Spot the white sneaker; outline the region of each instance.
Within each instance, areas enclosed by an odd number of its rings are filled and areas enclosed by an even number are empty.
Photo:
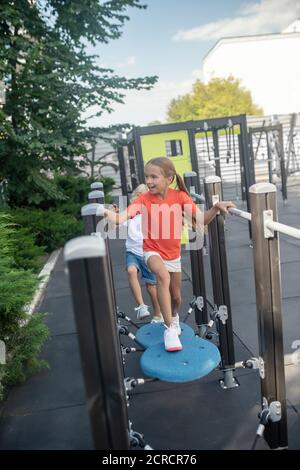
[[[163,323],[164,321],[164,319],[161,313],[160,316],[153,316],[152,321],[151,319],[151,323]]]
[[[172,317],[172,321],[171,323],[172,327],[176,328],[177,334],[180,335],[181,335],[181,331],[179,315],[177,313],[175,317]]]
[[[182,349],[182,345],[179,339],[176,329],[172,325],[164,331],[164,338],[165,350],[170,352],[174,351],[178,351]]]
[[[144,304],[143,304],[133,309],[136,311],[137,319],[137,320],[141,320],[151,315],[148,309],[148,306]]]

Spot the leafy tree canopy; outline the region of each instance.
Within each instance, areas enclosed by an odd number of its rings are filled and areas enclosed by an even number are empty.
[[[240,114],[261,115],[264,111],[254,104],[251,95],[250,91],[242,87],[239,80],[231,76],[226,79],[218,78],[212,79],[207,85],[199,80],[195,82],[191,93],[184,95],[172,100],[168,106],[167,115],[168,122],[177,122],[189,120],[197,120],[221,117]]]
[[[85,152],[84,142],[91,136],[95,137],[104,131],[100,128],[88,128],[82,113],[93,105],[97,105],[100,110],[96,115],[100,115],[105,111],[112,111],[114,103],[122,103],[125,91],[131,89],[150,89],[158,77],[149,77],[128,79],[117,75],[111,69],[100,67],[98,57],[87,53],[88,44],[106,43],[120,37],[124,23],[129,19],[128,14],[129,7],[146,8],[137,0],[1,0],[0,5],[0,81],[4,81],[6,92],[6,101],[0,112],[0,178],[7,181],[8,198],[10,205],[39,204],[44,192],[50,191],[51,181],[46,177],[51,171],[63,171],[76,166],[76,159],[72,158]],[[56,194],[54,187],[51,193]]]

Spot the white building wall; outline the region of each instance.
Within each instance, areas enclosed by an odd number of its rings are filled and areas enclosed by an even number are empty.
[[[300,32],[295,33],[275,34],[248,37],[221,39],[203,60],[203,76],[206,83],[212,78],[219,77],[226,78],[231,75],[241,80],[242,85],[250,90],[255,103],[263,108],[265,114],[285,114],[300,111]]]

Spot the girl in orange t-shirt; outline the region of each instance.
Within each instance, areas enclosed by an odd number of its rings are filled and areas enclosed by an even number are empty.
[[[203,231],[203,226],[208,224],[216,215],[220,211],[226,214],[229,207],[235,207],[231,201],[220,201],[203,214],[194,203],[190,196],[182,178],[176,171],[173,162],[165,157],[156,157],[147,162],[144,169],[145,181],[149,191],[141,195],[123,212],[118,214],[105,209],[103,215],[118,225],[140,213],[142,214],[143,245],[144,259],[149,269],[156,275],[157,283],[157,296],[166,327],[164,334],[165,350],[170,351],[177,351],[183,349],[179,337],[181,331],[179,321],[179,310],[181,302],[181,276],[180,243],[182,231],[183,213],[187,216],[196,229]],[[173,189],[168,186],[176,179],[177,189]]]

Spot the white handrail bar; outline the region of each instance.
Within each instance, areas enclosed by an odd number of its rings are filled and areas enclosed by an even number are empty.
[[[243,218],[249,221],[251,221],[251,214],[245,211],[240,210],[236,208],[229,208],[228,211],[230,213],[233,215]]]
[[[265,227],[274,232],[275,231],[292,237],[298,239],[300,239],[300,229],[295,228],[272,220],[266,220],[264,226],[265,224]],[[229,208],[228,211],[230,214],[246,219],[246,220],[251,221],[251,217],[252,217],[250,213],[243,211],[240,210],[236,208]]]
[[[270,220],[265,221],[265,226],[269,229],[273,231],[276,231],[285,234],[294,238],[300,239],[300,229],[295,228],[281,223]]]

